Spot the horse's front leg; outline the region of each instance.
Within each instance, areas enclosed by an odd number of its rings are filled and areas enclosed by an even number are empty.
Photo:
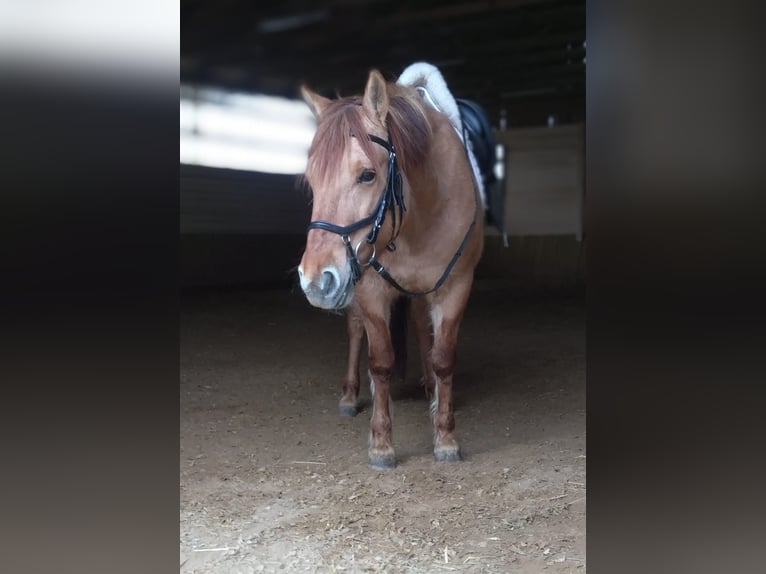
[[[382,311],[377,314],[367,314],[364,319],[369,349],[369,370],[373,410],[370,426],[370,433],[368,457],[370,466],[377,470],[393,469],[395,465],[395,456],[392,444],[392,413],[393,409],[390,396],[390,382],[394,371],[395,357],[389,330],[389,314]]]
[[[360,383],[359,370],[361,350],[365,332],[365,328],[360,309],[357,304],[352,304],[348,311],[347,322],[347,327],[349,340],[348,361],[347,371],[343,383],[343,393],[339,403],[339,415],[344,416],[355,416],[359,410],[359,395]]]
[[[453,377],[456,361],[457,338],[460,324],[470,291],[471,281],[453,286],[445,297],[432,302],[431,315],[434,331],[434,341],[431,357],[435,379],[434,396],[431,406],[434,428],[434,455],[438,462],[456,462],[461,460],[459,445],[454,436],[455,424],[453,409]]]

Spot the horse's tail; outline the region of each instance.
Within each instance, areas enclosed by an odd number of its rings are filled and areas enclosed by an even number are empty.
[[[403,297],[398,299],[392,304],[391,315],[389,324],[391,339],[395,355],[395,372],[403,380],[405,379],[407,362],[407,341],[408,319],[410,303],[408,298]]]

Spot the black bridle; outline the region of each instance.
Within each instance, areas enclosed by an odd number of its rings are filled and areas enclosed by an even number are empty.
[[[385,220],[387,211],[391,211],[392,223],[392,235],[387,247],[390,252],[395,250],[395,240],[401,227],[406,209],[404,202],[402,177],[397,164],[395,148],[392,143],[372,134],[368,134],[369,139],[385,148],[389,153],[387,172],[387,183],[376,206],[370,215],[346,226],[340,226],[324,220],[316,220],[309,223],[307,230],[319,229],[338,234],[346,247],[354,285],[360,280],[363,267],[369,266],[374,269],[397,290],[408,296],[420,296],[436,291],[446,280],[450,272],[459,258],[476,223],[478,211],[478,189],[474,180],[476,208],[473,219],[459,247],[439,279],[431,289],[413,292],[402,287],[388,272],[376,258],[375,243]],[[348,235],[368,225],[372,225],[365,242],[372,246],[372,252],[367,262],[363,263],[359,260],[358,251],[364,240],[360,240],[354,248]]]

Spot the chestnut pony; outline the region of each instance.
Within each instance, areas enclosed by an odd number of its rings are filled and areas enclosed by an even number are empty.
[[[358,402],[358,359],[364,333],[368,340],[370,385],[373,402],[368,456],[371,467],[384,470],[396,466],[392,439],[392,412],[390,386],[396,359],[389,325],[392,306],[399,297],[408,297],[420,347],[425,386],[433,397],[431,408],[434,427],[434,454],[437,461],[460,461],[460,450],[455,437],[452,392],[458,330],[470,294],[475,267],[481,255],[483,239],[481,200],[464,144],[447,117],[427,104],[415,88],[387,82],[376,69],[369,76],[363,96],[330,100],[302,87],[304,98],[319,122],[310,148],[305,178],[313,193],[313,209],[305,250],[298,270],[301,286],[310,304],[323,309],[349,309],[350,363],[340,407],[343,414],[355,414]]]

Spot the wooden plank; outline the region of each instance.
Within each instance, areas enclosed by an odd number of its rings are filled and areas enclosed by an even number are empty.
[[[509,235],[525,236],[534,235],[560,235],[573,234],[580,238],[582,233],[584,186],[584,129],[582,125],[573,125],[550,128],[534,128],[503,131],[496,134],[497,140],[506,146],[506,220]]]

